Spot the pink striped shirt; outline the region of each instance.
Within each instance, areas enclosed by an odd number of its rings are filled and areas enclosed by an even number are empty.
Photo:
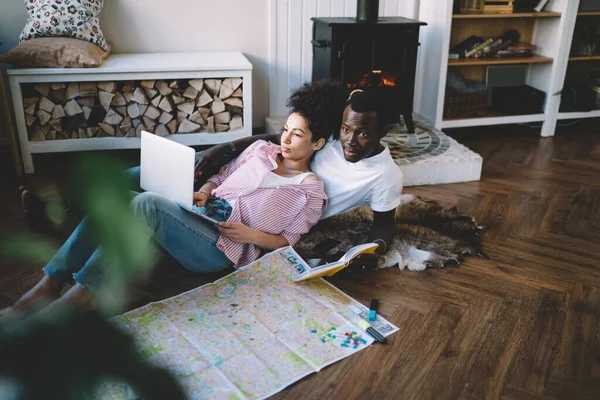
[[[259,140],[247,148],[243,153],[221,169],[218,173],[208,180],[218,186],[211,194],[226,200],[237,199],[228,222],[240,223],[269,234],[280,235],[286,238],[290,246],[294,245],[309,229],[319,221],[327,200],[323,182],[319,180],[305,183],[276,186],[260,186],[266,174],[277,168],[276,158],[281,151],[281,147],[266,141]],[[216,246],[231,260],[236,267],[245,265],[260,257],[260,249],[252,244],[235,242],[221,234]]]

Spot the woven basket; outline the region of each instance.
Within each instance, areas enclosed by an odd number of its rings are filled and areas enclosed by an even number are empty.
[[[514,0],[484,0],[483,13],[500,14],[506,14],[513,13],[514,5],[513,7]]]
[[[468,14],[478,14],[483,12],[484,1],[482,0],[461,0],[460,3],[460,9],[461,13]]]
[[[481,117],[485,115],[488,98],[488,91],[480,91],[482,92],[460,93],[446,93],[444,104],[444,108],[443,119],[454,119],[476,117]]]

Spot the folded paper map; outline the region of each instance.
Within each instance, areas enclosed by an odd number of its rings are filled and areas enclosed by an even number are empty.
[[[310,268],[290,246],[275,251],[221,279],[175,297],[128,312],[111,320],[118,327],[132,334],[141,354],[146,360],[169,370],[184,389],[190,399],[265,399],[302,378],[363,349],[374,340],[357,326],[361,318],[367,318],[368,309],[321,278],[299,283],[293,280]],[[136,397],[129,387],[121,382],[105,382],[98,390],[97,397],[104,399],[132,399]],[[395,332],[398,328],[379,316],[370,324],[386,337]]]

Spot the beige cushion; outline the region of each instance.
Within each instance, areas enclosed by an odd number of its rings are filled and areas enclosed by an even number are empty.
[[[105,51],[98,46],[84,40],[56,37],[43,38],[31,39],[18,45],[6,54],[1,57],[0,61],[4,62],[18,68],[34,68],[39,67],[58,68],[67,67],[76,68],[95,67],[100,66],[111,50]]]
[[[67,37],[81,39],[96,44],[108,52],[109,48],[100,27],[99,17],[105,0],[23,0],[28,14],[28,19],[19,38],[20,43],[34,38],[45,37]]]

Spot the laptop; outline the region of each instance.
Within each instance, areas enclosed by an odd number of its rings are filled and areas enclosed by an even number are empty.
[[[214,219],[206,216],[193,209],[193,205],[195,162],[195,149],[145,131],[141,132],[140,185],[142,189],[160,194],[173,201],[186,210],[214,224],[219,223]]]

